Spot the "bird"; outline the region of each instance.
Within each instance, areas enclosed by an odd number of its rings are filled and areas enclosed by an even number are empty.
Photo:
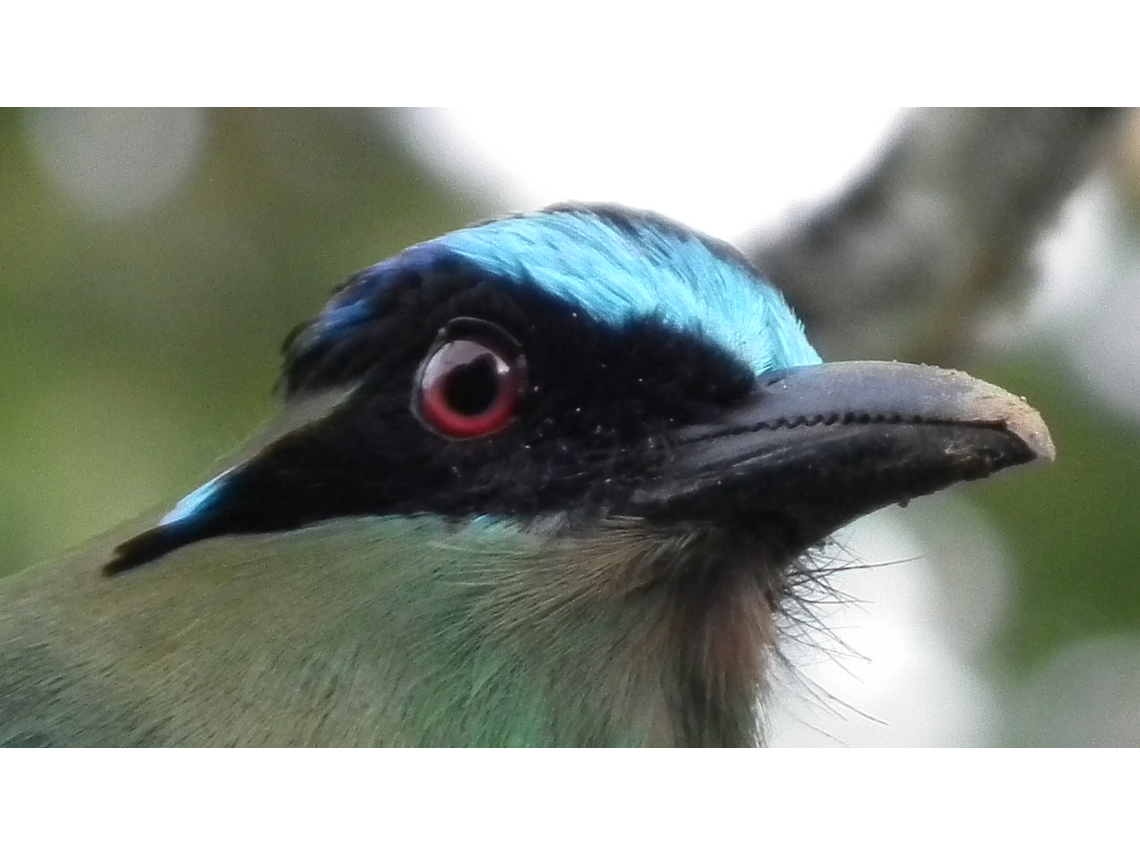
[[[63,557],[0,581],[0,744],[29,746],[620,746],[741,747],[762,744],[766,694],[787,614],[811,576],[812,558],[846,524],[874,510],[1033,461],[1053,460],[1055,450],[1042,417],[1021,398],[956,370],[894,362],[824,362],[783,296],[732,246],[660,215],[611,204],[566,203],[478,223],[410,247],[346,280],[314,319],[294,329],[283,346],[280,415],[190,494]]]

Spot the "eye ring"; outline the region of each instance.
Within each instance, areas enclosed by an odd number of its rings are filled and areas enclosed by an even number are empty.
[[[526,386],[526,360],[518,343],[497,325],[473,318],[457,318],[441,330],[435,342],[419,366],[413,383],[412,410],[420,422],[431,431],[450,440],[470,440],[496,433],[513,421]]]

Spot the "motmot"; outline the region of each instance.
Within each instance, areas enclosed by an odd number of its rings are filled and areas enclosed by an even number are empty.
[[[63,559],[0,581],[0,741],[7,745],[744,746],[762,742],[765,692],[791,606],[803,603],[825,545],[838,528],[874,510],[1055,454],[1045,422],[1023,399],[955,370],[893,362],[822,362],[783,296],[734,247],[655,214],[609,205],[566,204],[476,224],[409,248],[347,279],[316,318],[288,336],[278,388],[282,414],[193,493]]]

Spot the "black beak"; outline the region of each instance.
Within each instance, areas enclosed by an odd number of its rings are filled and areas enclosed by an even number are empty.
[[[1012,466],[1055,457],[1052,441],[1040,415],[1019,397],[958,371],[903,363],[849,362],[806,367],[761,375],[751,396],[714,424],[687,427],[674,433],[672,446],[657,477],[635,493],[636,511],[650,518],[746,521],[759,516],[777,517],[793,523],[805,544],[820,539],[846,522],[881,507],[937,491],[960,481],[982,478]]]

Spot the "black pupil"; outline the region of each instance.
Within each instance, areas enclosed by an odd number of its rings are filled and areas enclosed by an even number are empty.
[[[464,416],[477,416],[487,411],[494,403],[499,393],[500,381],[496,360],[493,355],[485,353],[467,363],[457,366],[448,372],[444,380],[443,396],[453,411]]]

